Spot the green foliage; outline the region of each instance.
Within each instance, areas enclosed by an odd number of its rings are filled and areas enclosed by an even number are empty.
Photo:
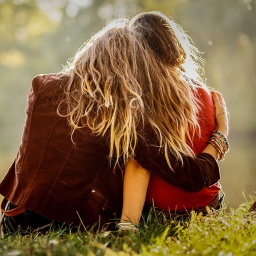
[[[10,235],[1,240],[0,249],[0,255],[78,255],[146,255],[216,255],[220,256],[229,255],[256,255],[256,214],[247,214],[249,204],[243,204],[237,210],[223,211],[218,215],[213,215],[206,217],[192,213],[190,219],[182,221],[166,219],[166,217],[160,213],[156,214],[152,211],[146,220],[141,225],[139,234],[132,231],[119,232],[115,231],[111,232],[101,231],[94,233],[90,231],[84,232],[80,231],[73,233],[66,229],[54,231],[43,234],[36,232],[23,236],[19,234],[14,235]]]

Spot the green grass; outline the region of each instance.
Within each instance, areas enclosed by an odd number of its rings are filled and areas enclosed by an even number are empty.
[[[153,211],[142,221],[139,234],[130,231],[122,232],[113,232],[107,233],[103,231],[95,232],[82,232],[80,231],[73,233],[66,229],[62,229],[41,234],[37,232],[29,233],[25,235],[18,234],[5,236],[0,242],[0,255],[18,256],[19,255],[44,255],[48,256],[59,255],[63,256],[70,255],[74,256],[87,255],[123,255],[210,255],[225,256],[244,255],[248,256],[252,255],[256,255],[256,213],[252,214],[248,214],[248,209],[251,203],[245,203],[237,209],[224,210],[217,216],[214,215],[205,217],[200,215],[191,214],[190,219],[186,221],[168,220],[160,213]]]

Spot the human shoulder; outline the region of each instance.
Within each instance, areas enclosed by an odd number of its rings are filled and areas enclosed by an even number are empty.
[[[43,92],[47,93],[48,91],[49,93],[58,92],[60,89],[62,92],[62,88],[70,81],[70,77],[68,74],[60,73],[51,73],[49,74],[40,74],[36,76],[32,79],[32,90],[35,95],[36,95]]]
[[[70,75],[62,73],[50,73],[48,74],[40,74],[35,76],[32,80],[32,84],[37,84],[60,83],[64,83],[70,80]]]

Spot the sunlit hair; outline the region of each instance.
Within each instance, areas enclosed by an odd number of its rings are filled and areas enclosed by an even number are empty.
[[[134,157],[139,137],[145,140],[142,127],[147,126],[157,136],[158,140],[155,144],[160,150],[164,150],[166,159],[172,169],[172,164],[169,158],[170,153],[182,161],[182,154],[193,156],[193,152],[185,141],[190,140],[198,128],[197,115],[198,106],[194,91],[200,79],[198,60],[198,53],[190,39],[178,25],[160,12],[141,13],[130,20],[126,19],[115,20],[85,44],[76,55],[71,63],[63,71],[71,75],[71,79],[66,89],[66,99],[62,102],[67,106],[66,114],[60,114],[67,116],[73,131],[85,127],[90,128],[94,134],[108,139],[110,151],[108,158],[118,164],[122,160],[125,164],[129,157]]]
[[[179,71],[183,71],[185,76],[190,79],[194,81],[193,85],[200,84],[204,84],[204,77],[203,60],[200,55],[201,54],[198,50],[194,45],[192,40],[186,32],[182,28],[178,23],[171,19],[161,12],[157,11],[141,13],[132,18],[130,22],[130,26],[139,33],[140,33],[144,40],[147,41],[151,48],[155,53],[165,64],[170,65],[179,69]]]

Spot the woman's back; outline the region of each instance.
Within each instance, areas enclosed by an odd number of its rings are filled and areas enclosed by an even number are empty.
[[[178,211],[183,211],[187,209],[195,208],[204,206],[211,202],[214,198],[220,191],[220,187],[219,182],[209,187],[207,187],[197,192],[188,192],[180,188],[171,185],[156,175],[152,174],[150,180],[147,193],[147,201],[152,203],[152,199],[155,206],[163,210]],[[198,121],[201,129],[201,134],[196,133],[193,138],[193,145],[190,145],[196,155],[202,152],[202,151],[206,146],[212,133],[215,129],[215,109],[212,98],[211,94],[206,90],[200,87],[197,92],[198,93],[198,97],[201,103],[199,113],[198,115],[199,119]]]

